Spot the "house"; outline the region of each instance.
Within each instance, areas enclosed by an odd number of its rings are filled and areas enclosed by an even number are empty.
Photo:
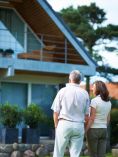
[[[55,96],[60,87],[68,81],[68,75],[72,70],[77,69],[81,71],[87,77],[95,74],[96,68],[96,64],[91,58],[86,50],[76,38],[62,20],[56,12],[51,7],[46,0],[0,0],[0,103],[10,102],[12,104],[18,104],[23,108],[32,102],[38,104],[42,107],[49,116],[51,113],[50,107]],[[13,54],[9,53],[12,49]]]

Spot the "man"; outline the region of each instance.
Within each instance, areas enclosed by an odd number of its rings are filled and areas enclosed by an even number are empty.
[[[83,89],[79,87],[79,84],[81,80],[81,75],[79,71],[77,70],[75,70],[71,72],[69,76],[69,83],[63,88],[59,91],[53,103],[51,108],[54,112],[53,115],[56,132],[55,142],[54,151],[53,157],[62,157],[64,156],[64,152],[67,146],[69,147],[70,155],[72,157],[79,157],[81,149],[83,144],[84,130],[84,124],[85,116],[87,117],[89,113],[89,97],[87,92]]]

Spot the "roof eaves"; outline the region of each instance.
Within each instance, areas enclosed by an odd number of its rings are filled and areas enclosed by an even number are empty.
[[[87,63],[91,65],[96,67],[98,66],[97,64],[92,58],[89,53],[83,46],[76,38],[75,36],[70,29],[65,23],[61,17],[54,11],[49,3],[45,0],[37,0],[43,8],[44,10],[45,8],[45,10],[51,18],[53,17],[50,15],[49,8],[51,12],[54,16],[55,16],[56,20],[54,19],[51,19],[54,21],[60,29],[68,39],[71,43],[76,49],[78,52],[78,49],[77,45],[79,46],[79,50],[80,49],[82,50],[80,51],[79,52],[82,57],[84,57],[84,59],[86,58]],[[60,26],[58,26],[59,25],[55,22],[58,20],[60,22]],[[70,35],[71,39],[71,41],[67,34],[65,33],[68,33]],[[63,32],[62,26],[65,30]],[[44,5],[45,3],[45,7]]]

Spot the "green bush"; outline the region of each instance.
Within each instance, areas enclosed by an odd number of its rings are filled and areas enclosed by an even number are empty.
[[[114,99],[111,99],[112,107],[113,108],[118,108],[118,100]]]
[[[43,111],[39,105],[32,103],[30,105],[29,104],[25,110],[24,108],[23,115],[23,119],[24,123],[30,127],[30,128],[34,128],[38,127],[39,124],[45,121],[45,117],[46,117]]]
[[[21,112],[21,111],[18,105],[11,105],[11,104],[7,102],[8,103],[2,104],[0,106],[0,123],[4,125],[6,127],[13,128],[17,127],[15,126],[20,123],[22,119]]]
[[[111,145],[114,145],[118,143],[118,108],[114,109],[116,108],[112,109],[111,114]]]

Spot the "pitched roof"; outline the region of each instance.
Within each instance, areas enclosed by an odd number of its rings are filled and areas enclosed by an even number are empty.
[[[65,23],[61,17],[55,12],[46,0],[37,0],[39,3],[44,9],[54,22],[59,28],[67,38],[70,42],[75,48],[84,59],[90,64],[92,63],[93,66],[97,66],[96,62],[95,62],[87,51],[83,46],[81,43],[82,42],[79,42],[75,36],[69,28]]]

